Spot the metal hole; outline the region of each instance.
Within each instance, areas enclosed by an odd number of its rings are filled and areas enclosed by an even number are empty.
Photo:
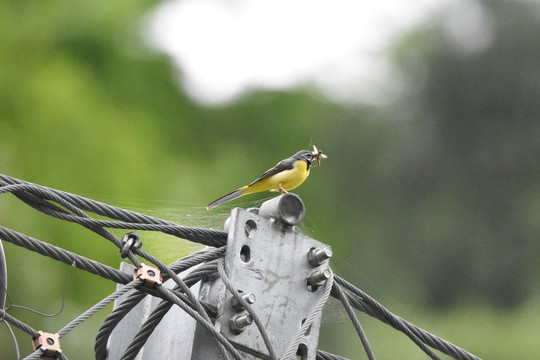
[[[243,246],[242,247],[240,253],[240,259],[244,262],[246,263],[250,261],[250,250],[249,246],[245,245]]]
[[[257,224],[253,220],[249,219],[251,220],[247,220],[245,224],[245,234],[247,238],[252,238],[255,236],[255,232],[257,228]]]
[[[299,343],[298,349],[296,354],[296,358],[299,360],[307,360],[308,350],[306,345],[302,343],[300,345]]]
[[[311,292],[316,292],[318,290],[319,286],[314,285],[308,280],[307,279],[306,284],[307,290]]]

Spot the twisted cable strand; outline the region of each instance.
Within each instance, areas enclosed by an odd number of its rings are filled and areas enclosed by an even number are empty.
[[[182,291],[189,298],[189,303],[193,304],[195,309],[202,317],[206,323],[211,323],[211,321],[208,315],[202,305],[198,299],[180,277],[168,267],[156,258],[140,249],[134,249],[135,253],[140,256],[156,265],[158,268],[178,285]],[[220,350],[227,358],[226,352],[222,349],[220,344]],[[206,324],[202,324],[205,326],[206,328]]]
[[[365,313],[373,316],[400,331],[404,330],[415,336],[420,341],[456,359],[471,360],[480,360],[480,358],[437,336],[432,334],[401,318],[390,312],[379,303],[364,292],[337,275],[336,282],[356,296],[349,299],[352,305],[363,312],[366,308],[371,309]],[[416,341],[412,339],[415,343]]]
[[[38,338],[40,336],[38,332],[39,331],[37,331],[27,324],[17,319],[9,314],[4,310],[0,308],[0,318],[8,323],[22,330],[34,338]]]
[[[333,290],[337,292],[338,298],[342,303],[344,307],[356,330],[356,331],[360,338],[364,348],[367,356],[369,360],[375,360],[375,356],[372,350],[366,335],[360,323],[357,318],[351,305],[347,297],[343,291],[337,283],[334,283]]]
[[[322,350],[318,349],[316,353],[316,360],[349,360],[345,358],[337,355],[326,352]]]
[[[329,297],[333,287],[334,279],[333,271],[330,278],[326,280],[324,292],[316,306],[312,310],[301,327],[297,335],[293,340],[288,347],[286,353],[280,358],[283,360],[287,360],[291,359],[295,357],[299,345],[302,338],[310,327],[315,317],[319,315],[322,311],[322,309]]]
[[[253,309],[234,287],[228,276],[225,271],[224,260],[225,259],[221,258],[218,264],[218,269],[219,275],[228,290],[249,314],[252,318],[260,332],[264,342],[269,352],[270,358],[275,360],[279,358],[278,357],[274,349],[271,341],[265,327],[262,322],[258,315]]]
[[[61,248],[44,242],[13,230],[0,226],[0,238],[7,241],[51,258],[65,263],[71,266],[74,262],[76,267],[105,278],[123,284],[127,284],[132,280],[129,275],[111,267]]]
[[[186,311],[210,331],[211,335],[219,341],[223,355],[226,348],[237,360],[240,356],[225,338],[215,331],[203,306],[188,288],[203,276],[212,276],[216,273],[216,264],[209,264],[182,279],[174,273],[193,266],[198,263],[211,261],[223,257],[228,234],[222,231],[181,226],[167,221],[102,203],[76,195],[38,185],[0,174],[0,194],[10,192],[27,204],[44,213],[54,217],[79,224],[107,239],[121,249],[123,243],[105,228],[112,228],[157,231],[217,248],[218,249],[199,252],[187,257],[168,267],[140,249],[131,249],[127,255],[136,267],[141,266],[135,255],[139,255],[159,267],[163,273],[164,278],[171,278],[179,285],[173,290],[165,290],[159,286],[153,290],[143,291],[165,299],[167,305],[176,304]],[[335,275],[337,286],[328,286],[334,279],[327,281],[324,302],[330,293],[341,300],[355,327],[370,358],[368,341],[351,307],[352,306],[384,322],[404,333],[432,359],[439,359],[426,345],[430,346],[456,359],[479,360],[479,358],[393,314],[364,292]],[[74,263],[77,267],[108,279],[124,284],[132,282],[130,276],[108,266],[6,228],[0,226],[0,238],[70,265]],[[106,354],[106,340],[120,319],[147,294],[134,291],[106,320],[100,329],[95,344],[96,358],[103,359]],[[283,358],[293,357],[299,342],[316,314],[313,310]],[[112,294],[71,322],[61,330],[62,336],[87,318],[100,307],[102,302],[116,294]],[[33,336],[38,334],[32,328],[12,317],[2,310],[0,319],[22,328]],[[333,360],[344,358],[318,350],[316,358]],[[113,219],[118,221],[92,219],[85,211]],[[41,354],[37,351],[26,358],[36,358]],[[217,270],[223,272],[221,260]],[[267,346],[272,357],[271,347],[268,342]],[[60,354],[60,358],[66,358],[64,354]],[[247,310],[249,305],[243,304]],[[237,299],[242,303],[242,298]]]
[[[151,313],[144,322],[136,335],[132,340],[130,344],[126,349],[122,358],[124,360],[134,359],[140,351],[155,329],[165,315],[173,305],[173,304],[165,300],[162,300]],[[184,278],[186,285],[190,287],[205,277],[217,272],[215,264],[213,266],[209,265],[203,266],[187,275]],[[180,288],[177,285],[173,290],[177,296],[181,295],[174,291]]]
[[[378,319],[387,323],[396,329],[402,332],[407,336],[423,351],[433,360],[441,360],[431,349],[426,346],[416,334],[414,334],[404,321],[400,318],[391,313],[385,308],[374,300],[375,299],[370,298],[369,305],[372,305],[375,309],[375,313],[378,314]],[[351,293],[346,292],[346,296],[351,296]],[[387,321],[381,320],[383,319]]]
[[[243,358],[238,352],[231,344],[219,331],[214,328],[212,323],[208,321],[197,312],[183,302],[177,297],[176,297],[172,291],[166,289],[162,286],[158,286],[157,289],[160,295],[167,300],[174,303],[180,307],[207,329],[210,333],[220,344],[224,346],[227,351],[237,360],[243,360]]]
[[[147,294],[139,292],[135,292],[131,294],[114,309],[110,315],[108,315],[98,331],[94,347],[95,356],[96,360],[105,360],[107,357],[107,341],[118,323],[124,318],[126,314],[132,310]]]
[[[18,187],[11,187],[21,194],[22,189],[26,192],[32,192],[45,193],[52,197],[54,193],[55,199],[59,198],[72,205],[84,211],[89,211],[99,215],[130,223],[143,223],[169,226],[170,234],[188,240],[216,247],[225,245],[227,240],[227,233],[216,230],[181,226],[168,221],[116,207],[76,195],[27,182],[4,175],[0,173],[0,185],[7,187],[11,185],[21,185]],[[33,203],[29,204],[34,207]]]
[[[143,281],[139,279],[137,279],[124,286],[120,289],[109,295],[96,304],[73,320],[61,329],[58,333],[60,338],[66,335],[70,331],[96,313],[111,302],[131,290],[141,285]]]

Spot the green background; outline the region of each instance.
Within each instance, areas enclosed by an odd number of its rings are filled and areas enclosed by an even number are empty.
[[[315,144],[329,156],[295,192],[303,198],[308,212],[300,231],[333,247],[332,269],[373,296],[396,314],[486,359],[535,358],[540,330],[539,246],[540,232],[540,11],[534,2],[486,1],[480,3],[493,15],[495,41],[483,52],[461,53],[446,36],[438,17],[402,34],[392,46],[391,61],[405,86],[396,100],[383,107],[332,104],[309,85],[283,92],[263,91],[247,94],[232,104],[210,108],[194,103],[180,89],[171,60],[147,48],[141,38],[141,23],[155,4],[134,1],[50,2],[0,2],[0,173],[188,225],[221,229],[232,206],[256,206],[272,194],[252,195],[207,213],[204,206],[219,196],[247,183],[281,159]],[[78,226],[47,217],[6,194],[0,197],[0,224],[115,267],[119,264],[118,251],[111,244]],[[69,267],[4,242],[8,264],[10,301],[50,314],[59,308]],[[60,315],[49,319],[14,308],[9,313],[38,329],[54,332],[115,289],[112,283],[75,269],[69,281],[65,307]],[[353,359],[364,357],[360,343],[344,312],[332,301],[325,312],[319,347]],[[405,336],[360,313],[360,318],[378,359],[420,359],[427,358]],[[62,348],[70,359],[92,359],[95,334],[110,307],[62,338]],[[198,247],[161,235],[144,234],[146,250],[169,263]],[[1,358],[15,358],[15,346],[4,324],[0,328]],[[32,351],[27,335],[15,329],[23,356]]]

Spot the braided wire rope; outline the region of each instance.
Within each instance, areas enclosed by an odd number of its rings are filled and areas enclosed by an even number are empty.
[[[75,267],[118,283],[126,284],[132,280],[130,276],[116,269],[93,260],[69,251],[26,235],[4,227],[0,225],[0,238],[16,245],[70,265],[75,264]]]
[[[224,259],[220,259],[218,266],[218,271],[221,279],[225,285],[228,290],[249,314],[252,318],[260,332],[264,342],[269,352],[270,358],[274,360],[278,359],[266,329],[257,313],[253,309],[234,287],[225,271],[225,264]]]
[[[5,322],[4,322],[14,342],[14,345],[16,354],[16,358],[17,360],[20,359],[20,354],[19,345],[16,337],[14,332],[9,323]],[[3,319],[1,319],[0,322],[3,322]]]
[[[294,358],[297,352],[297,350],[302,338],[311,326],[316,316],[320,315],[322,309],[330,295],[333,285],[334,280],[333,272],[329,279],[326,280],[323,294],[316,305],[312,310],[302,325],[295,338],[291,342],[288,346],[284,354],[281,358],[283,360]]]
[[[140,351],[155,329],[168,311],[172,308],[173,304],[165,300],[161,300],[157,305],[144,322],[137,333],[133,338],[131,342],[126,349],[122,358],[124,360],[134,359]],[[216,264],[208,264],[197,269],[197,270],[190,273],[184,278],[185,283],[190,287],[203,278],[207,276],[213,275],[217,272]],[[177,295],[181,295],[174,291],[179,289],[177,285],[173,290]]]
[[[383,307],[378,303],[375,304],[370,301],[367,306],[374,306],[373,310],[379,315],[375,317],[380,320],[383,318],[387,320],[386,322],[396,329],[402,332],[406,335],[423,351],[433,360],[441,360],[432,350],[428,348],[416,334],[412,332],[410,327],[400,318],[391,313]]]
[[[83,322],[113,301],[127,292],[142,284],[142,280],[137,279],[128,284],[124,286],[120,289],[109,295],[73,320],[57,332],[61,338]]]
[[[198,310],[203,312],[206,316],[203,316],[197,311],[190,306],[196,307],[192,302],[190,305],[191,299],[187,298],[184,292],[179,294],[172,291],[161,286],[155,286],[156,295],[161,297],[171,304],[176,304],[209,331],[212,337],[216,339],[235,359],[241,359],[240,355],[237,351],[213,326],[202,307]],[[96,338],[95,349],[96,359],[105,359],[107,355],[107,340],[116,326],[125,316],[130,311],[144,298],[145,294],[135,293],[122,302],[117,307],[106,319],[100,329]],[[188,275],[185,279],[190,281],[190,284],[186,284],[175,275],[172,279],[179,283],[178,287],[181,288],[181,283],[185,286],[190,286],[194,283],[194,279],[202,275]],[[213,251],[212,257],[216,256],[217,251]],[[203,258],[203,253],[198,255]],[[133,351],[131,346],[130,353]]]
[[[149,289],[138,286],[140,282],[121,271],[10,229],[0,226],[0,238],[38,253],[124,285],[122,289],[108,296],[62,328],[59,333],[62,337],[107,304],[127,292],[126,297],[105,320],[97,334],[94,348],[96,359],[105,359],[107,355],[107,340],[116,326],[129,311],[148,295],[157,296],[163,299],[145,322],[124,354],[123,359],[134,359],[159,321],[172,306],[177,305],[202,325],[219,344],[222,357],[226,359],[231,355],[235,359],[243,359],[235,347],[215,329],[207,313],[209,309],[202,304],[189,288],[203,278],[217,276],[219,272],[227,282],[223,267],[223,257],[228,234],[222,231],[182,226],[154,217],[119,208],[76,195],[34,184],[0,174],[0,194],[11,193],[22,201],[35,209],[53,217],[79,224],[113,243],[117,247],[121,249],[125,246],[122,241],[107,230],[107,228],[156,231],[212,247],[192,254],[167,267],[157,259],[135,246],[122,250],[136,267],[141,266],[137,256],[141,257],[155,265],[162,271],[164,280],[171,279],[176,285],[172,290],[159,285]],[[438,350],[456,359],[478,360],[479,358],[393,314],[364,292],[338,276],[334,274],[326,283],[323,297],[307,318],[296,337],[292,341],[282,359],[293,358],[302,337],[330,294],[341,301],[359,336],[370,360],[374,357],[364,332],[353,311],[353,307],[370,315],[404,333],[432,359],[439,359],[426,345]],[[36,330],[0,309],[0,320],[19,328],[35,338],[39,335]],[[325,360],[343,360],[344,358],[318,349],[315,358]],[[177,274],[197,265],[201,266],[181,278]],[[265,339],[271,359],[276,359],[271,343]],[[87,211],[113,220],[100,220],[90,217]],[[38,349],[26,358],[35,360],[42,355]],[[238,295],[238,300],[247,310],[250,306]],[[58,358],[67,359],[64,353],[59,353]],[[252,317],[256,323],[257,314],[253,313]],[[238,291],[231,291],[236,296]]]
[[[480,360],[480,358],[437,336],[432,334],[397,316],[392,313],[366,293],[359,289],[342,278],[336,275],[335,280],[338,284],[351,292],[354,296],[348,298],[351,304],[359,310],[364,312],[376,318],[400,331],[405,330],[416,337],[422,342],[456,359],[475,360]]]
[[[175,296],[173,292],[160,286],[157,287],[157,288],[162,296],[169,301],[172,302],[180,307],[207,329],[214,338],[222,344],[225,348],[235,359],[239,360],[243,360],[243,358],[227,339],[214,327],[212,323],[207,321],[198,313],[194,311],[188,306],[182,302]]]
[[[1,318],[3,322],[4,320],[8,323],[16,327],[30,335],[33,339],[39,337],[38,331],[37,331],[27,324],[17,319],[9,314],[4,310],[0,308],[0,318]]]
[[[340,356],[329,353],[318,349],[316,353],[316,360],[349,360],[345,358]]]
[[[44,359],[48,359],[44,357],[43,356],[43,351],[40,349],[36,349],[36,350],[24,358],[24,360],[31,360]],[[56,354],[56,359],[61,360],[69,360],[67,356],[62,352],[60,352]]]
[[[158,268],[178,285],[183,293],[187,296],[189,301],[194,308],[195,312],[191,312],[187,310],[189,308],[179,305],[183,310],[187,312],[209,330],[211,335],[219,342],[220,351],[224,357],[228,358],[224,349],[224,346],[229,351],[233,350],[237,351],[227,342],[229,346],[225,346],[223,341],[227,341],[220,335],[220,337],[216,337],[216,333],[210,318],[205,310],[199,300],[179,276],[168,267],[156,258],[136,247],[133,252],[158,266]],[[201,315],[204,321],[204,323],[198,320],[197,314]],[[177,296],[176,299],[182,300],[182,298]],[[163,288],[158,287],[158,290]],[[186,303],[185,300],[181,303]]]
[[[334,283],[332,290],[336,292],[338,300],[341,301],[346,311],[354,326],[356,331],[359,336],[362,343],[367,356],[369,360],[375,360],[375,356],[364,331],[354,312],[354,311],[347,297],[344,292],[338,284]]]
[[[166,230],[168,234],[205,245],[217,247],[225,245],[227,240],[227,233],[216,230],[181,226],[168,221],[116,207],[76,195],[19,180],[6,175],[0,174],[0,185],[8,188],[8,190],[4,190],[0,187],[0,193],[10,190],[7,186],[12,185],[21,185],[16,188],[15,195],[23,200],[32,199],[29,194],[38,195],[32,192],[44,193],[48,196],[56,195],[70,204],[83,211],[89,211],[95,214],[129,223],[155,225],[167,225],[159,231]],[[49,203],[49,205],[40,204],[43,206],[47,206],[53,209],[52,216],[59,215],[65,211],[58,211],[59,208]],[[29,203],[30,206],[35,207],[36,203]],[[43,208],[38,208],[41,212]]]
[[[94,352],[96,360],[105,360],[107,357],[107,342],[111,334],[117,325],[139,302],[143,300],[146,294],[140,292],[136,292],[123,301],[117,304],[117,307],[108,315],[98,331],[94,346]]]

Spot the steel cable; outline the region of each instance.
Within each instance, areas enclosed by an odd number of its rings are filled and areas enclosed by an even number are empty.
[[[350,303],[348,300],[348,298],[338,284],[334,282],[333,289],[337,294],[338,298],[342,303],[348,315],[354,326],[356,331],[359,336],[365,350],[367,356],[369,360],[375,360],[375,356],[372,350],[366,335],[359,321],[358,320]]]
[[[134,359],[140,351],[163,317],[169,311],[173,304],[163,299],[152,311],[126,349],[122,358],[124,360]],[[184,278],[186,285],[190,287],[201,280],[203,278],[217,273],[216,264],[206,264],[187,274]],[[173,290],[179,297],[179,294],[174,291],[180,289],[177,285]]]
[[[145,322],[124,354],[124,359],[132,359],[139,351],[163,316],[172,305],[177,305],[210,332],[211,336],[218,341],[222,355],[228,357],[226,351],[236,359],[242,358],[232,344],[215,329],[207,312],[210,308],[202,304],[189,288],[204,277],[212,277],[219,273],[227,288],[252,316],[258,327],[272,359],[277,359],[268,336],[258,316],[232,286],[225,273],[223,257],[228,234],[222,231],[181,226],[168,221],[105,204],[76,195],[27,182],[0,174],[0,194],[11,193],[28,205],[50,216],[79,224],[108,240],[121,250],[125,244],[106,228],[156,231],[213,247],[202,250],[167,266],[151,255],[134,246],[123,252],[137,268],[141,265],[136,254],[157,266],[161,270],[164,280],[171,278],[177,285],[171,290],[158,285],[153,289],[139,288],[131,291],[108,317],[98,331],[94,349],[97,360],[105,359],[107,340],[116,326],[130,310],[149,294],[163,299]],[[404,333],[432,359],[439,359],[429,346],[457,359],[475,360],[479,358],[393,314],[364,292],[335,274],[327,283],[322,299],[312,311],[281,359],[294,357],[300,341],[330,294],[341,300],[363,344],[369,359],[374,359],[368,340],[352,308],[356,308]],[[92,315],[108,303],[138,284],[130,275],[90,259],[4,227],[0,226],[0,238],[38,253],[124,285],[128,285],[105,298],[61,329],[59,335],[63,336]],[[39,336],[35,330],[1,310],[0,320],[20,328],[34,337]],[[344,358],[317,349],[317,359],[328,360],[340,360]],[[198,264],[202,265],[182,278],[176,274]],[[98,220],[91,217],[86,212],[109,218],[109,220]],[[41,354],[38,349],[26,358],[31,359],[38,358]],[[68,359],[62,352],[57,357]]]
[[[258,315],[253,309],[234,287],[227,274],[226,273],[224,263],[224,259],[220,259],[218,266],[218,271],[221,279],[225,285],[228,290],[233,296],[242,306],[249,314],[252,318],[260,332],[264,342],[269,352],[269,355],[271,359],[275,360],[279,359],[274,349],[271,341],[265,327],[260,319]]]
[[[303,323],[296,337],[292,340],[284,354],[281,358],[281,360],[288,360],[295,357],[297,352],[298,347],[302,338],[308,330],[312,324],[313,320],[322,312],[322,309],[329,297],[333,286],[334,278],[333,272],[330,277],[326,280],[325,285],[324,291],[316,306],[312,310]]]
[[[0,238],[17,245],[59,261],[63,262],[71,266],[75,263],[76,267],[102,277],[122,284],[126,284],[132,280],[130,276],[118,270],[108,266],[61,248],[39,240],[7,228],[0,226]]]
[[[356,296],[349,299],[352,305],[365,312],[390,325],[400,331],[404,330],[408,331],[424,343],[456,359],[473,360],[480,360],[480,358],[449,342],[440,338],[393,314],[385,308],[379,303],[364,292],[340,277],[336,275],[336,282]],[[367,307],[371,311],[364,311]]]

